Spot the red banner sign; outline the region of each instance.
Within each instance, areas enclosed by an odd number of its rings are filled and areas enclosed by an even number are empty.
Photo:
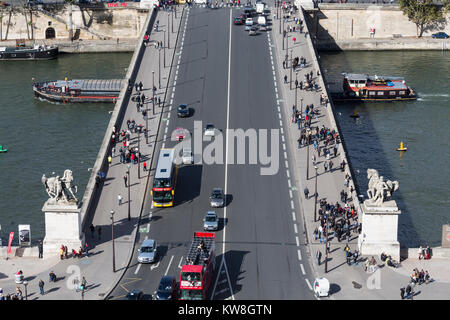
[[[14,232],[10,232],[9,238],[8,249],[8,254],[12,253],[11,246],[12,241],[14,236]]]
[[[119,7],[119,3],[108,3],[107,6],[109,8],[115,7]],[[120,3],[120,7],[127,7],[127,3]]]

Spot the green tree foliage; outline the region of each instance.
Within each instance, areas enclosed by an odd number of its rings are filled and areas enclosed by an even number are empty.
[[[434,4],[432,0],[399,0],[400,7],[404,14],[408,16],[409,20],[416,24],[418,37],[422,37],[425,30],[438,28],[441,24],[445,23],[445,19],[443,13],[442,6]],[[448,5],[448,0],[444,0]]]

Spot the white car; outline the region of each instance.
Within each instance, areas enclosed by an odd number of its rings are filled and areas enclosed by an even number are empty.
[[[248,26],[252,26],[253,24],[253,19],[251,18],[247,18],[245,22],[245,25]]]
[[[214,126],[215,125],[209,124],[207,124],[204,131],[204,135],[207,136],[214,136],[215,134],[215,130],[216,130]]]
[[[186,147],[182,149],[182,160],[183,164],[192,164],[194,163],[193,156],[191,148]]]

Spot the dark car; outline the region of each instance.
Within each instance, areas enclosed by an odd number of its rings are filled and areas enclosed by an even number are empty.
[[[175,277],[166,275],[161,278],[156,295],[156,300],[176,300],[177,298],[177,284],[175,278]]]
[[[143,300],[143,296],[144,296],[142,291],[140,290],[132,290],[127,294],[126,299],[129,300]]]
[[[445,32],[437,32],[439,33],[432,34],[432,38],[437,39],[445,39],[449,38],[449,34],[448,36]]]
[[[253,8],[250,6],[245,6],[244,9],[244,13],[248,19],[248,17],[251,17],[253,16]]]
[[[177,113],[178,117],[185,117],[189,116],[189,109],[186,104],[181,104],[178,106]]]
[[[243,25],[245,21],[246,20],[241,17],[235,17],[234,20],[234,24],[237,25]]]

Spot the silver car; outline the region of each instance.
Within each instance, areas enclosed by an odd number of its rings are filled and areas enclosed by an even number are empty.
[[[218,229],[218,222],[219,220],[217,215],[216,212],[212,211],[208,211],[206,214],[205,218],[203,220],[204,224],[203,227],[205,231],[214,231]]]
[[[155,262],[156,258],[157,249],[157,245],[156,241],[151,239],[147,239],[142,242],[140,249],[137,250],[139,251],[138,258],[138,262],[143,263],[151,263]]]
[[[223,192],[221,188],[214,188],[211,194],[210,199],[210,203],[211,207],[223,207],[225,198]]]

